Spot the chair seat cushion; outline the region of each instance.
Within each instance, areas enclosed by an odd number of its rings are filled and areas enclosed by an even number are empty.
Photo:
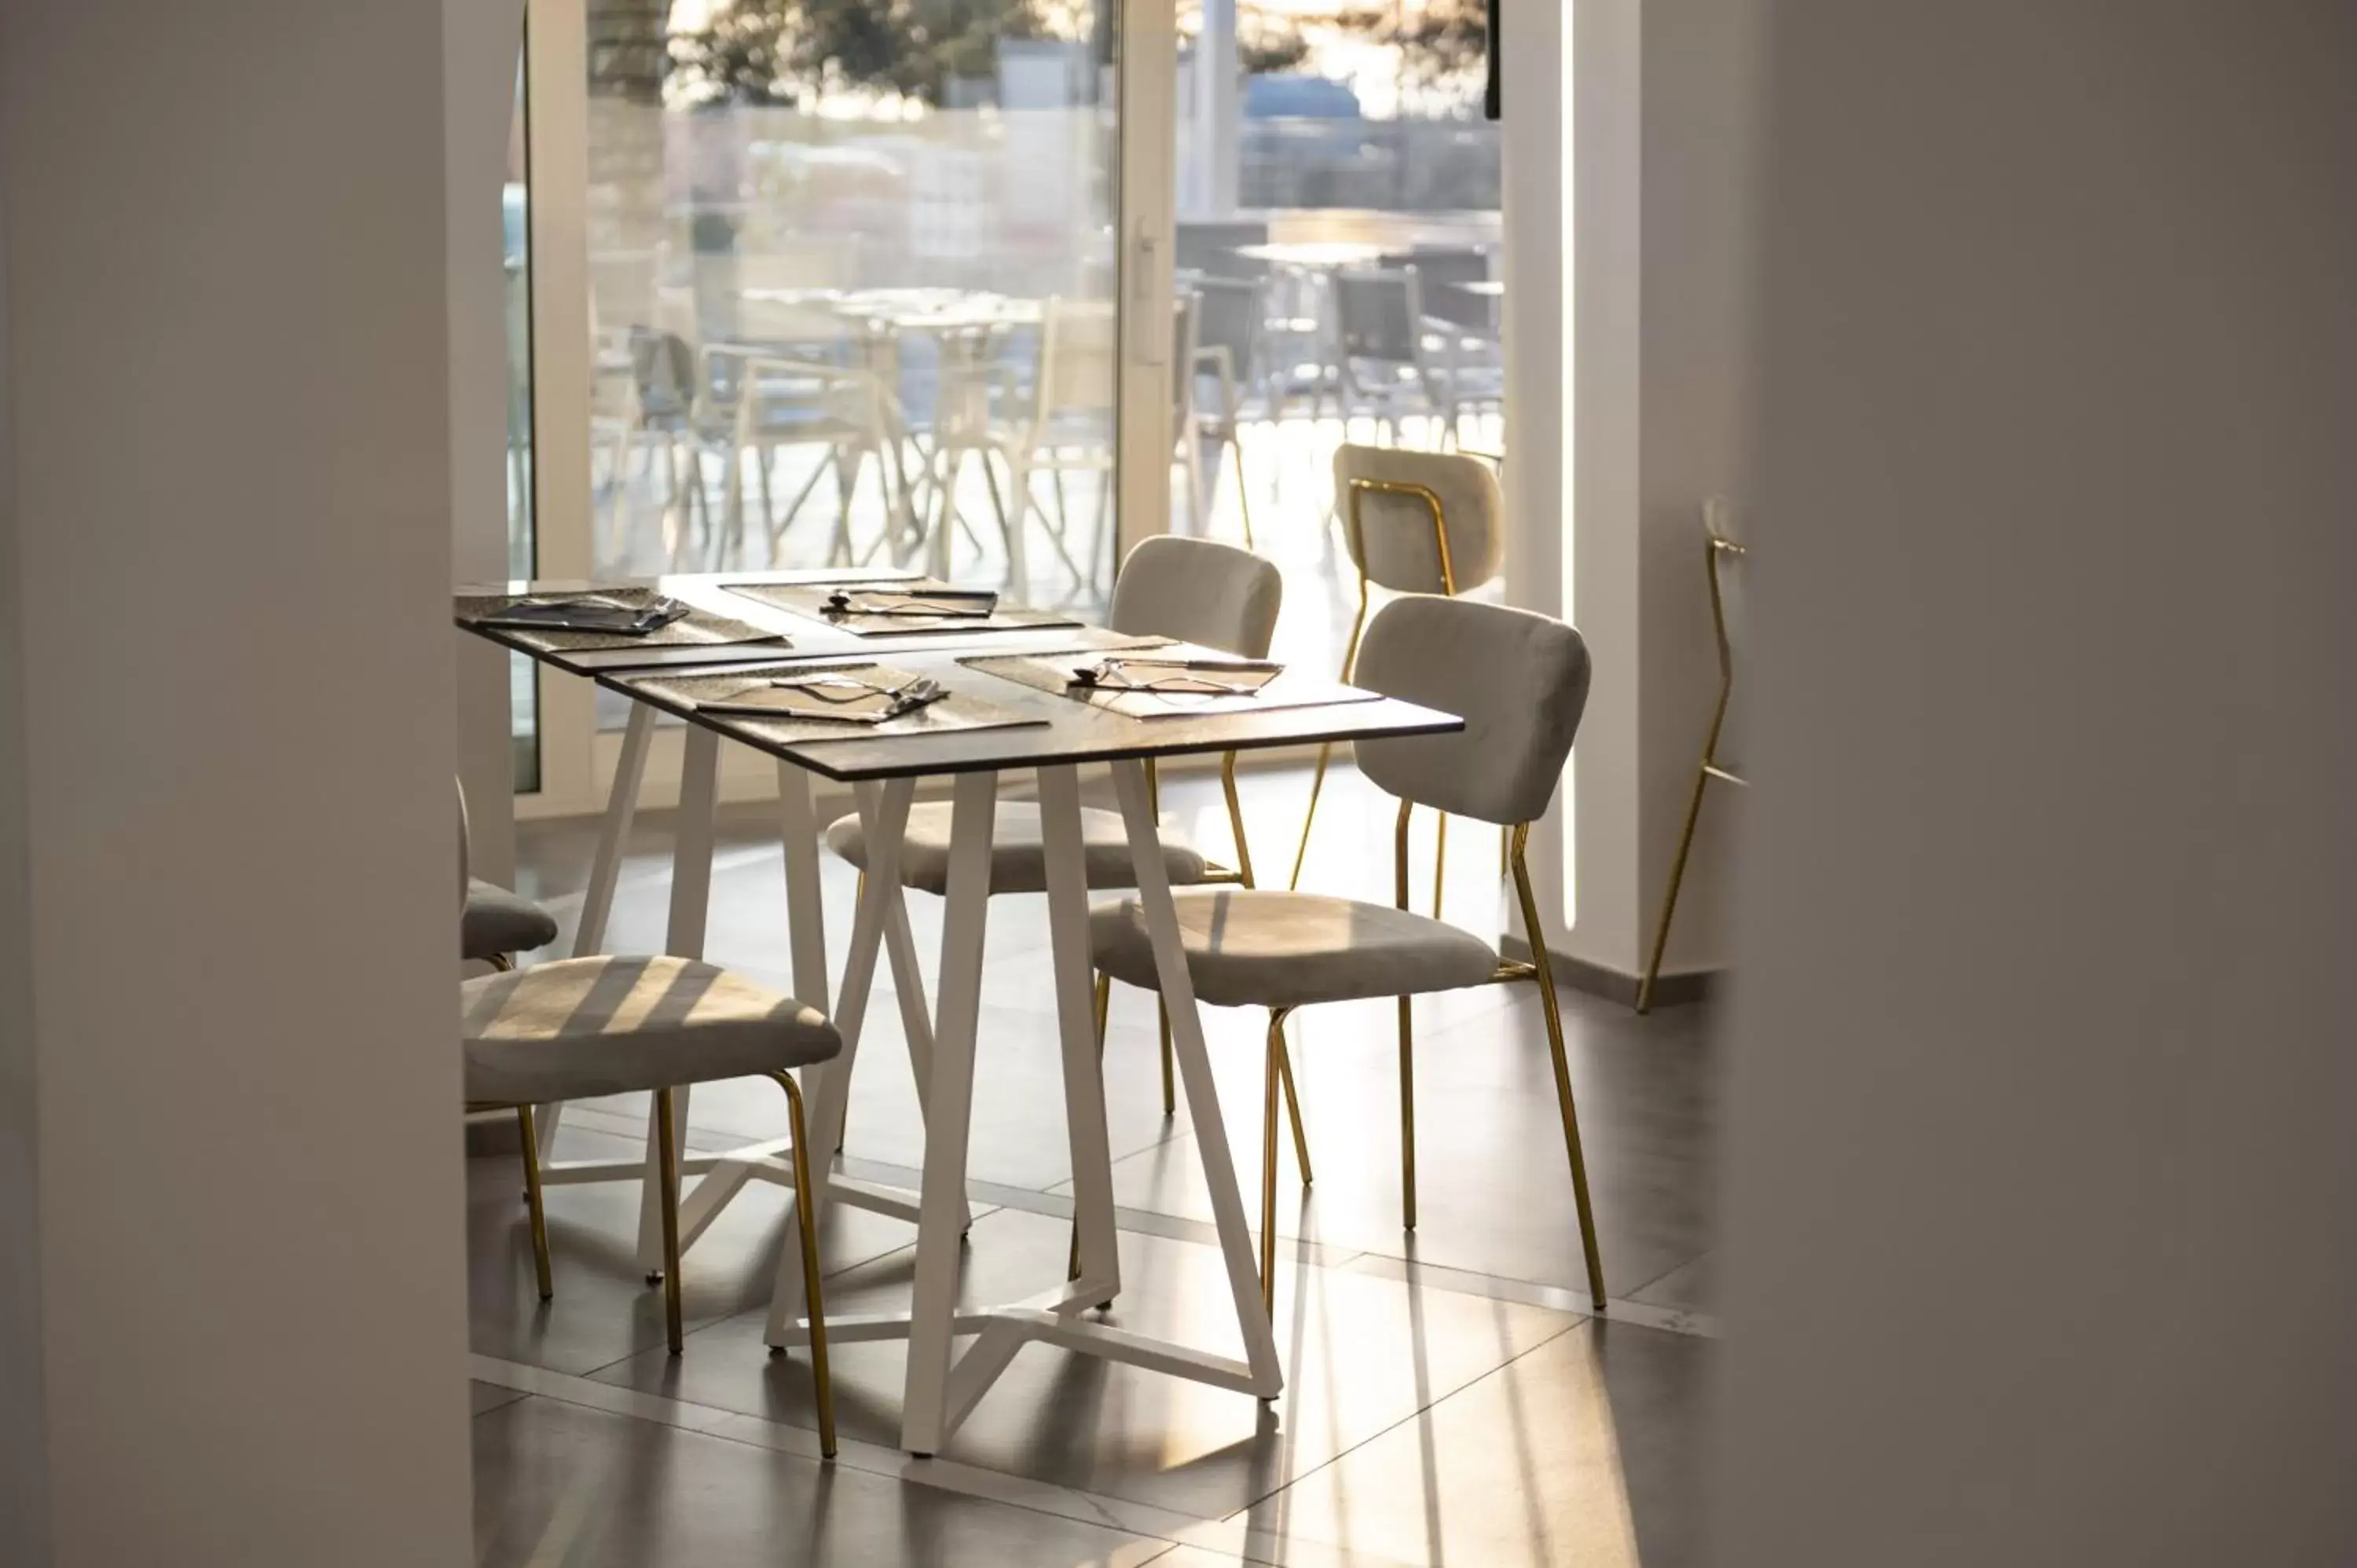
[[[461,957],[475,961],[536,950],[554,940],[559,930],[555,918],[537,904],[518,894],[482,880],[470,878],[461,921]]]
[[[1407,995],[1486,983],[1495,972],[1499,957],[1488,944],[1456,927],[1392,907],[1289,891],[1224,889],[1180,894],[1174,900],[1197,998],[1212,1005],[1286,1007],[1368,997]],[[1134,986],[1159,988],[1141,904],[1131,899],[1100,907],[1092,913],[1091,938],[1095,967]]]
[[[825,1016],[789,996],[708,963],[674,957],[606,957],[559,961],[461,983],[466,1098],[469,1102],[496,1104],[583,1098],[762,1074],[833,1058],[841,1049],[840,1036]]]
[[[990,889],[993,894],[1042,892],[1047,886],[1041,813],[1035,804],[1004,801],[996,807]],[[901,854],[901,885],[938,895],[946,892],[953,808],[946,802],[912,806],[904,833]],[[1083,809],[1081,813],[1086,882],[1091,889],[1119,889],[1137,886],[1123,817],[1111,810]],[[1189,886],[1204,882],[1209,868],[1204,855],[1176,831],[1164,829],[1160,836],[1166,872],[1172,886]],[[854,814],[836,821],[824,834],[828,847],[863,871],[869,867],[867,846],[861,820]]]

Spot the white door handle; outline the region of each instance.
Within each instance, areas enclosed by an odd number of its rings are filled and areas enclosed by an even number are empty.
[[[1157,320],[1153,306],[1161,254],[1161,240],[1142,223],[1133,245],[1126,310],[1131,336],[1133,361],[1147,366],[1162,366],[1168,361],[1173,335],[1167,322]]]

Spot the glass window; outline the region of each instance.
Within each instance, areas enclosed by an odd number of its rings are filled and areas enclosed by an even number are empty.
[[[1113,563],[1116,150],[1112,81],[1114,6],[1105,0],[964,0],[884,5],[860,0],[606,0],[588,10],[587,248],[593,340],[591,564],[597,574],[888,564],[1007,587],[1032,601],[1102,611]]]
[[[1500,334],[1501,220],[1499,126],[1480,117],[1488,39],[1481,0],[1182,0],[1176,257],[1183,310],[1191,298],[1202,351],[1182,458],[1203,499],[1174,504],[1174,517],[1226,538],[1251,532],[1288,577],[1280,653],[1340,664],[1358,600],[1357,579],[1339,544],[1331,474],[1340,444],[1461,450],[1501,462],[1503,370]]]

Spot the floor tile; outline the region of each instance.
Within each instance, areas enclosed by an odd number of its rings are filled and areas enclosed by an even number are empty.
[[[1317,1561],[1327,1545],[1368,1550],[1400,1561],[1483,1568],[1698,1568],[1701,1498],[1695,1486],[1696,1410],[1712,1347],[1709,1342],[1611,1324],[1584,1322],[1253,1507],[1248,1551],[1289,1563]]]
[[[469,1380],[470,1412],[477,1415],[525,1396],[521,1391],[479,1380]]]
[[[642,1568],[661,1563],[696,1568],[774,1568],[793,1564],[952,1565],[960,1568],[1128,1568],[1163,1554],[1168,1543],[821,1463],[693,1432],[534,1397],[501,1406],[473,1423],[477,1549],[479,1568]]]
[[[1706,1253],[1634,1293],[1633,1299],[1644,1303],[1706,1314],[1718,1312],[1718,1298],[1716,1252]]]
[[[952,1441],[944,1457],[1087,1492],[1130,1498],[1205,1520],[1222,1517],[1570,1326],[1577,1318],[1534,1307],[1414,1289],[1394,1280],[1302,1267],[1281,1256],[1276,1337],[1288,1386],[1276,1403],[1046,1348],[1028,1346]],[[694,1335],[683,1358],[644,1354],[597,1375],[601,1380],[798,1425],[812,1424],[809,1372],[802,1356],[771,1362],[761,1343],[763,1316],[748,1313]],[[1111,1320],[1233,1356],[1243,1348],[1218,1252],[1202,1246],[1126,1233],[1121,1240],[1125,1288]],[[961,1286],[969,1305],[1023,1299],[1063,1279],[1069,1227],[1035,1216],[1002,1210],[975,1222]],[[907,1360],[900,1343],[837,1346],[834,1359],[839,1423],[846,1436],[897,1446]],[[905,1307],[914,1255],[903,1252],[872,1262],[828,1282],[831,1314]]]
[[[1491,1014],[1420,1027],[1416,1087],[1418,1226],[1403,1230],[1395,1026],[1366,1030],[1364,1015],[1299,1019],[1292,1049],[1317,1181],[1302,1193],[1288,1144],[1281,1163],[1279,1230],[1340,1247],[1547,1284],[1584,1287],[1587,1278],[1550,1059],[1535,998],[1522,997]],[[1609,1292],[1651,1283],[1698,1258],[1713,1241],[1711,1143],[1715,1069],[1700,1043],[1574,1018],[1568,1023],[1569,1054]],[[1128,1156],[1115,1165],[1115,1200],[1125,1207],[1209,1219],[1209,1197],[1183,1139]],[[1237,1063],[1217,1062],[1227,1135],[1250,1184],[1261,1146],[1257,1097],[1247,1099]]]
[[[1304,1011],[1290,1030],[1318,1179],[1306,1197],[1284,1155],[1278,1337],[1289,1382],[1275,1405],[1035,1346],[1023,1351],[922,1482],[897,1467],[905,1350],[891,1343],[837,1348],[839,1416],[859,1461],[823,1474],[811,1459],[807,1357],[771,1359],[760,1341],[776,1258],[788,1238],[782,1189],[751,1185],[688,1257],[686,1355],[662,1349],[661,1301],[634,1258],[638,1192],[630,1183],[551,1190],[557,1300],[536,1303],[516,1162],[470,1161],[469,1251],[477,1352],[479,1536],[488,1563],[1122,1563],[1189,1567],[1276,1560],[1298,1568],[1630,1562],[1631,1535],[1648,1568],[1699,1563],[1698,1456],[1714,1310],[1716,1070],[1706,1007],[1651,1016],[1569,992],[1562,999],[1617,1322],[1592,1323],[1537,996],[1521,984],[1417,1002],[1419,1228],[1401,1229],[1394,1009],[1387,1000]],[[970,1303],[1020,1299],[1061,1281],[1067,1244],[1069,1171],[1043,898],[993,902],[970,1172],[985,1188],[961,1285]],[[1125,1281],[1114,1320],[1234,1354],[1238,1342],[1186,1106],[1164,1118],[1152,998],[1117,986],[1104,1065]],[[790,989],[782,874],[770,805],[722,811],[706,956]],[[869,1175],[921,1164],[923,1133],[888,971],[880,972],[854,1088],[845,1154]],[[1394,809],[1342,753],[1326,786],[1302,886],[1390,903]],[[823,1239],[832,1313],[905,1307],[913,1265],[912,1226],[838,1208]],[[1264,1014],[1206,1010],[1212,1079],[1249,1208],[1256,1208]],[[613,950],[660,950],[667,924],[671,813],[651,813],[635,831],[608,935]],[[1244,775],[1245,815],[1263,886],[1286,882],[1308,792],[1307,769]],[[1445,906],[1450,919],[1494,941],[1506,914],[1492,832],[1461,822],[1451,828]],[[523,823],[520,886],[554,900],[568,949],[595,827]],[[700,1087],[692,1097],[692,1149],[784,1134],[785,1101],[769,1083]],[[565,1128],[565,1157],[636,1158],[644,1098],[593,1102]],[[1165,779],[1164,811],[1219,854],[1229,842],[1216,777]],[[840,967],[855,874],[828,857],[822,871],[832,963]],[[941,900],[911,893],[909,913],[928,981],[938,968]],[[1430,907],[1432,813],[1415,816],[1413,898]]]
[[[552,1186],[546,1195],[554,1296],[545,1304],[537,1298],[520,1159],[484,1158],[468,1161],[469,1345],[476,1353],[573,1372],[587,1372],[664,1342],[662,1292],[648,1283],[635,1254],[640,1190],[630,1183]],[[753,1182],[687,1253],[683,1276],[683,1317],[690,1328],[769,1301],[780,1248],[788,1233],[786,1191]],[[909,1228],[878,1217],[846,1209],[824,1237],[823,1267],[837,1269],[906,1243]],[[643,1142],[566,1128],[559,1139],[558,1159],[636,1159]]]

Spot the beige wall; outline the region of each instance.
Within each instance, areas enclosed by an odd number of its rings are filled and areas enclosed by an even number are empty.
[[[1639,880],[1643,895],[1639,962],[1650,947],[1719,682],[1703,561],[1701,507],[1706,498],[1724,494],[1741,510],[1752,489],[1743,449],[1751,343],[1747,293],[1752,262],[1759,52],[1764,20],[1760,0],[1644,0],[1641,228],[1642,231],[1642,377],[1640,392],[1640,768]],[[1742,796],[1721,787],[1707,796],[1663,971],[1718,969],[1727,959],[1722,895],[1730,879]]]
[[[451,967],[451,485],[440,8],[434,3],[84,1],[0,12],[0,211],[5,211],[9,465],[1,505],[16,558],[0,611],[17,647],[0,727],[16,719],[0,784],[0,972],[30,972],[0,1016],[6,1134],[38,1131],[38,1233],[28,1244],[12,1180],[0,1241],[38,1293],[44,1402],[6,1413],[7,1471],[47,1458],[48,1551],[15,1485],[0,1561],[110,1568],[136,1563],[411,1567],[468,1557],[462,1210]]]
[[[37,1065],[31,1000],[31,952],[25,741],[17,556],[9,310],[0,307],[0,1544],[7,1545],[11,1561],[47,1563],[49,1537],[47,1407],[43,1394]],[[7,190],[0,182],[0,302],[9,297]]]
[[[1743,286],[1749,253],[1760,0],[1583,0],[1562,12],[1517,16],[1507,77],[1506,166],[1512,350],[1507,488],[1513,510],[1510,587],[1515,602],[1568,616],[1587,638],[1597,668],[1566,800],[1542,854],[1571,868],[1570,921],[1555,931],[1554,945],[1597,967],[1633,978],[1648,952],[1718,678],[1703,576],[1699,510],[1705,497],[1749,490],[1742,448],[1749,329]],[[1718,906],[1732,846],[1725,795],[1714,801],[1683,898],[1667,971],[1717,968],[1726,960]]]
[[[1774,6],[1761,201],[1758,793],[1749,833],[1731,1036],[1721,1562],[1761,1565],[2344,1565],[2355,1561],[2357,1148],[2349,953],[2357,946],[2357,855],[2349,816],[2357,746],[2350,585],[2357,581],[2357,307],[2356,10],[2345,5],[1808,0]]]

